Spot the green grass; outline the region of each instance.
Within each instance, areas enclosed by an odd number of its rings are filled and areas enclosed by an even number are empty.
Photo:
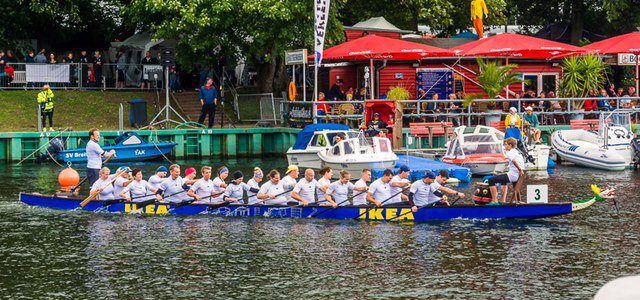
[[[129,110],[127,101],[137,98],[141,98],[148,101],[149,122],[153,116],[153,100],[157,96],[153,93],[124,91],[70,91],[54,90],[55,97],[54,124],[54,129],[71,127],[75,130],[87,130],[94,127],[105,130],[118,130],[118,118],[119,104],[124,103],[124,124],[126,129],[130,129],[129,122]],[[37,131],[37,125],[37,95],[39,91],[0,91],[0,130],[5,132],[22,131]]]

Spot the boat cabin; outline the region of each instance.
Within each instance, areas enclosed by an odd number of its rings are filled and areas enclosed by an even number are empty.
[[[381,154],[394,153],[389,139],[378,137],[367,138],[355,136],[342,141],[333,146],[327,153],[327,156],[339,156],[355,154],[357,155],[366,154]]]
[[[456,137],[452,142],[445,155],[447,157],[463,157],[471,155],[504,154],[501,137],[497,133],[495,129],[483,126],[476,127],[471,127],[457,128]]]

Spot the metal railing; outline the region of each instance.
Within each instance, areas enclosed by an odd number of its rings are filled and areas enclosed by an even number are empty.
[[[489,126],[489,121],[494,119],[498,121],[504,118],[509,112],[509,107],[515,107],[519,113],[523,113],[526,106],[532,106],[534,113],[540,117],[541,125],[551,125],[568,124],[570,119],[593,118],[598,118],[600,114],[605,113],[610,110],[622,108],[635,108],[637,102],[640,107],[640,97],[590,97],[586,98],[541,98],[493,99],[475,99],[468,107],[463,107],[464,100],[407,100],[395,101],[403,106],[403,118],[409,122],[419,120],[450,121],[456,119],[455,123],[471,125],[484,123]],[[318,114],[315,118],[319,121],[346,120],[365,120],[365,101],[323,101],[321,102],[290,102],[304,108],[305,116],[312,113],[313,105],[322,106],[327,105],[331,108],[323,114]],[[590,111],[585,111],[584,107],[585,101],[594,101]],[[604,101],[610,105],[600,108],[597,103]],[[637,124],[638,114],[633,115]],[[488,109],[495,105],[496,109]],[[347,103],[347,107],[342,105]]]
[[[159,65],[125,64],[105,63],[101,65],[90,63],[68,63],[48,64],[26,63],[8,63],[13,69],[13,78],[5,71],[4,76],[0,76],[0,89],[40,89],[44,84],[48,84],[54,88],[107,90],[112,89],[140,89],[143,82],[148,84],[144,88],[164,90],[165,68]],[[170,76],[170,81],[175,80]]]

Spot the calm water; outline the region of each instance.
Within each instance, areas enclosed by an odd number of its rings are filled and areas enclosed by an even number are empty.
[[[27,165],[19,167],[0,164],[0,297],[13,299],[28,298],[72,299],[260,298],[355,298],[382,299],[392,297],[479,299],[583,299],[592,297],[602,284],[623,275],[639,274],[640,268],[640,203],[637,190],[640,176],[633,172],[611,173],[564,167],[549,175],[534,175],[530,183],[549,184],[551,199],[573,200],[590,196],[589,183],[616,185],[621,212],[617,215],[612,204],[602,203],[577,214],[540,221],[456,221],[413,225],[344,221],[249,219],[197,216],[190,217],[121,215],[55,211],[21,205],[16,198],[19,191],[50,191],[56,187],[55,180],[60,167]],[[248,172],[259,163],[265,171],[274,166],[284,167],[286,160],[279,158],[261,160],[231,160],[224,162]],[[141,167],[149,172],[158,166],[150,165]],[[199,166],[200,162],[190,161],[185,164]],[[461,187],[468,194],[471,187]]]

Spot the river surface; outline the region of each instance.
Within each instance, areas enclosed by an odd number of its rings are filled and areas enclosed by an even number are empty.
[[[590,198],[589,184],[610,185],[618,189],[619,215],[611,203],[600,203],[576,214],[537,221],[481,221],[459,220],[414,225],[364,222],[282,219],[249,219],[203,216],[146,216],[60,211],[31,207],[19,203],[17,195],[20,191],[50,192],[56,188],[59,166],[27,164],[19,167],[0,163],[0,299],[156,299],[197,298],[220,299],[234,298],[359,299],[415,298],[436,299],[589,299],[606,282],[621,276],[640,273],[640,200],[638,194],[640,175],[631,171],[612,173],[560,166],[553,174],[532,174],[529,184],[548,184],[551,202]],[[238,167],[248,175],[254,165],[260,165],[266,173],[271,167],[285,168],[286,160],[280,158],[180,162],[184,166],[219,165],[225,162],[233,172]],[[159,165],[142,165],[146,178]],[[468,185],[457,187],[469,195],[473,188]]]

